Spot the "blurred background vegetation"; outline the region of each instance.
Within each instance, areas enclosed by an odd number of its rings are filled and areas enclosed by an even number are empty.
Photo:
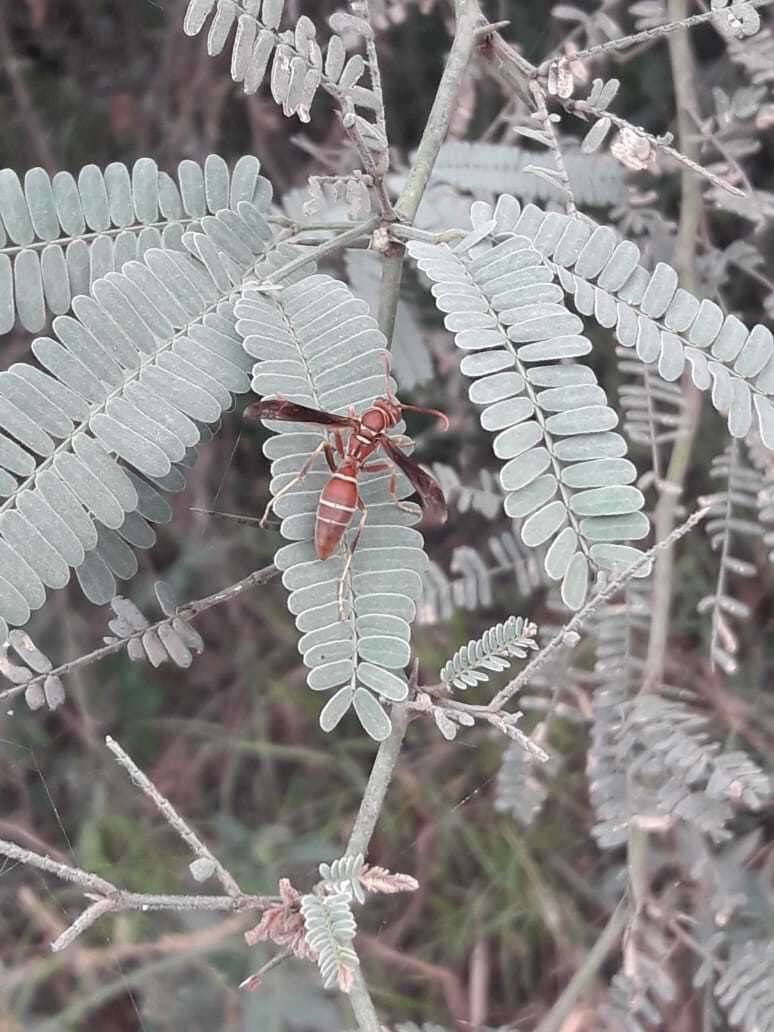
[[[307,690],[282,587],[276,582],[211,611],[196,623],[208,647],[189,671],[130,664],[124,653],[69,679],[68,704],[52,715],[29,714],[21,703],[0,716],[0,835],[141,891],[186,891],[190,856],[106,754],[102,737],[114,735],[250,892],[273,892],[281,875],[303,888],[313,883],[318,862],[341,853],[375,750],[352,718],[328,737],[317,726],[320,699]],[[556,721],[550,746],[564,757],[541,818],[527,831],[493,805],[504,742],[483,729],[446,744],[428,722],[413,723],[369,859],[418,877],[419,893],[368,904],[358,945],[377,1006],[389,1020],[435,1021],[464,1028],[473,997],[485,1000],[485,1022],[531,1028],[571,975],[619,896],[618,867],[594,848],[585,775],[586,731],[573,722]],[[256,153],[280,197],[334,156],[342,134],[323,97],[309,128],[284,118],[264,92],[247,99],[228,77],[228,59],[210,60],[200,39],[188,40],[180,31],[185,0],[20,0],[0,6],[0,166],[72,170],[150,155],[170,173],[182,158]],[[0,1029],[178,1030],[253,1029],[288,1032],[342,1030],[351,1020],[335,995],[322,993],[316,970],[295,960],[275,970],[256,994],[235,987],[270,954],[244,946],[242,918],[129,914],[101,922],[72,949],[52,957],[46,945],[80,911],[80,896],[39,873],[6,864],[0,886]],[[272,561],[279,535],[201,512],[213,509],[248,515],[260,514],[268,493],[260,433],[243,427],[238,410],[228,415],[173,503],[174,515],[127,592],[149,616],[154,613],[152,584],[162,577],[180,601],[205,595]],[[774,712],[760,697],[771,662],[771,602],[765,582],[747,582],[755,657],[732,697],[708,665],[695,601],[710,589],[715,567],[706,547],[689,543],[681,553],[670,668],[703,683],[730,736],[765,753],[774,747]],[[447,9],[405,0],[380,37],[391,139],[398,159],[416,145],[448,47]],[[452,462],[464,483],[492,462],[489,444],[464,400],[451,341],[428,311],[426,330],[439,375],[410,400],[440,406],[452,417],[452,433],[419,441],[422,460]],[[457,645],[514,612],[540,622],[550,619],[542,591],[525,599],[511,577],[499,577],[491,606],[418,629],[416,643],[423,678],[430,681]],[[670,127],[675,108],[665,47],[618,67],[624,115],[658,133]],[[32,632],[58,660],[76,656],[100,644],[106,618],[72,587],[55,597]],[[563,33],[542,0],[489,0],[487,15],[512,22],[506,33],[533,60],[549,51]],[[428,535],[431,556],[444,566],[456,545],[481,542],[481,517],[469,512]],[[464,131],[475,139],[490,125],[504,102],[497,82],[478,81]],[[709,415],[696,451],[694,494],[708,488],[704,471],[725,437]],[[709,82],[725,62],[723,43],[711,29],[699,29],[693,38]],[[29,336],[19,331],[2,342],[0,369],[29,354]],[[664,237],[677,203],[677,179],[655,180],[663,205]],[[335,7],[326,0],[291,0],[288,6],[321,22]],[[609,341],[595,357],[600,378],[610,386],[616,375]],[[755,158],[760,185],[766,186],[772,156],[765,150]],[[742,309],[760,302],[747,285],[732,288]],[[722,230],[733,240],[740,228],[731,217]],[[592,1029],[581,1010],[573,1029]],[[694,1027],[676,1015],[673,1030]],[[590,665],[583,648],[575,665]]]

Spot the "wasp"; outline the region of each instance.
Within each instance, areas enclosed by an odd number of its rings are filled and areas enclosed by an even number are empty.
[[[334,553],[358,510],[362,515],[351,551],[355,548],[367,516],[367,508],[360,494],[358,480],[361,473],[392,470],[388,491],[399,506],[395,491],[396,467],[403,471],[415,490],[427,521],[434,524],[444,523],[447,514],[445,498],[437,481],[420,467],[387,433],[400,422],[403,411],[414,411],[437,416],[444,431],[449,427],[448,417],[440,411],[401,403],[393,395],[374,400],[361,414],[337,415],[282,399],[263,400],[249,406],[244,414],[251,419],[310,423],[333,431],[334,443],[323,441],[304,464],[296,477],[268,503],[260,524],[264,527],[270,511],[280,496],[302,480],[321,451],[325,456],[331,475],[321,492],[316,512],[314,540],[317,557],[324,561]],[[385,454],[386,461],[369,461],[378,450]]]

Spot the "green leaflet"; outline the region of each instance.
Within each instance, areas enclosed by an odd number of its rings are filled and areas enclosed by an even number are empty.
[[[318,495],[331,474],[321,453],[300,481],[297,474],[325,437],[323,430],[311,424],[268,422],[275,434],[265,443],[265,454],[272,462],[272,494],[288,489],[277,501],[274,512],[282,519],[281,533],[289,542],[274,557],[289,593],[288,605],[300,632],[299,648],[309,669],[308,684],[314,690],[332,693],[319,718],[325,731],[331,730],[351,707],[370,736],[380,741],[390,733],[390,721],[378,697],[400,702],[409,691],[403,671],[410,658],[410,631],[427,565],[422,536],[410,526],[418,516],[398,507],[388,493],[389,472],[363,473],[359,492],[369,511],[340,594],[347,553],[343,550],[323,562],[316,557],[313,539]],[[238,326],[247,353],[255,358],[252,389],[263,396],[277,395],[325,411],[346,413],[351,404],[360,413],[377,397],[386,395],[385,340],[364,302],[354,297],[347,286],[325,275],[311,275],[276,292],[246,289],[236,307]],[[406,498],[413,490],[402,476],[397,483],[398,498]],[[350,548],[361,517],[356,512],[345,540]]]
[[[73,300],[73,315],[54,318],[51,337],[36,338],[31,347],[43,370],[19,362],[0,374],[0,550],[5,560],[0,575],[0,638],[5,638],[8,624],[22,625],[45,600],[46,590],[65,586],[73,568],[88,599],[102,605],[116,594],[116,579],[129,579],[137,570],[134,547],[150,547],[156,539],[150,523],[167,521],[172,513],[159,491],[180,491],[199,442],[210,437],[208,428],[232,402],[233,394],[248,390],[250,362],[242,349],[229,294],[238,287],[274,237],[260,212],[249,201],[239,200],[235,209],[203,218],[199,230],[183,234],[182,251],[154,249],[93,283],[91,295]],[[83,207],[87,225],[102,225],[106,219],[131,217],[126,197],[115,192],[127,179],[117,172],[105,178],[94,168]],[[134,213],[142,219],[156,218],[158,174],[146,165],[136,176]],[[212,204],[225,197],[227,170],[209,184]],[[29,216],[38,231],[55,231],[43,207]],[[183,192],[192,211],[198,202],[188,185]],[[255,192],[256,178],[249,174],[242,188]],[[25,221],[17,210],[18,227]]]
[[[177,168],[177,183],[150,158],[141,158],[130,168],[114,161],[103,170],[87,164],[76,176],[62,170],[50,178],[42,168],[29,169],[22,184],[13,169],[0,169],[0,334],[8,332],[17,321],[33,334],[42,330],[48,315],[60,316],[69,311],[78,295],[86,295],[96,279],[121,270],[125,262],[141,259],[153,247],[185,252],[181,239],[187,230],[198,228],[194,221],[231,208],[233,217],[239,203],[245,201],[265,209],[273,196],[270,183],[260,175],[260,162],[250,154],[239,159],[231,171],[223,158],[211,153],[202,165],[186,159]]]
[[[225,49],[231,33],[235,28],[231,49],[231,78],[242,85],[246,94],[255,94],[267,75],[272,96],[287,117],[295,113],[302,122],[310,122],[309,109],[320,87],[337,98],[350,94],[355,104],[373,107],[373,91],[358,86],[359,93],[353,92],[365,70],[365,62],[359,54],[352,55],[347,61],[343,39],[337,32],[337,14],[331,16],[330,25],[334,32],[330,39],[324,65],[322,51],[316,37],[316,27],[306,15],[300,15],[293,30],[278,32],[285,8],[284,0],[265,0],[260,4],[247,0],[189,0],[183,23],[183,31],[190,36],[199,35],[210,18],[207,40],[207,53],[215,57]]]
[[[736,316],[724,314],[717,304],[707,299],[699,300],[678,285],[675,270],[659,262],[651,274],[641,265],[638,247],[629,241],[620,241],[610,227],[594,227],[590,221],[553,212],[547,214],[532,204],[522,210],[514,198],[502,196],[494,213],[488,205],[478,209],[478,219],[495,216],[494,238],[514,232],[524,236],[554,270],[562,287],[572,296],[578,312],[615,331],[617,339],[633,358],[653,368],[664,382],[676,381],[687,368],[696,387],[710,393],[713,406],[727,418],[730,435],[741,439],[756,425],[766,446],[774,449],[774,337],[769,329],[759,324],[749,330]]]
[[[583,518],[628,517],[610,541],[636,540],[647,534],[648,520],[642,515],[643,495],[631,485],[634,467],[622,458],[626,443],[614,430],[618,420],[590,369],[569,361],[592,350],[580,318],[564,307],[541,254],[519,232],[520,208],[510,197],[493,212],[485,205],[473,206],[474,228],[493,224],[498,243],[474,233],[472,247],[463,241],[456,247],[410,242],[409,252],[433,283],[432,294],[465,355],[461,371],[475,379],[469,390],[470,400],[482,407],[481,426],[495,433],[494,450],[505,462],[500,477],[508,516],[526,518],[521,530],[523,542],[531,547],[547,544],[546,571],[562,583],[562,598],[573,610],[581,607],[587,595],[591,569],[610,569],[631,563],[641,553],[632,547],[613,549],[596,545],[584,532]]]

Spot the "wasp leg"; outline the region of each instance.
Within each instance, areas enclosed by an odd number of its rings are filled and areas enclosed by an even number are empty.
[[[394,504],[403,511],[414,513],[415,511],[413,504],[398,499],[396,493],[396,485],[398,472],[396,466],[388,460],[365,464],[360,469],[365,472],[380,472],[391,471],[391,475],[388,481],[387,489]]]
[[[334,430],[334,436],[335,448],[341,458],[345,458],[346,454],[343,442],[342,434],[340,430]],[[326,457],[332,472],[335,472],[336,468],[331,456],[326,453]]]
[[[404,501],[398,498],[396,490],[398,471],[397,467],[391,462],[386,462],[384,468],[391,468],[392,472],[388,481],[387,488],[389,494],[392,501],[400,510],[414,514],[417,513],[413,503]]]
[[[290,481],[270,499],[259,522],[260,527],[265,528],[270,513],[278,500],[298,483],[301,482],[313,464],[318,455],[323,452],[332,471],[336,469],[332,446],[328,441],[323,441],[310,455],[294,478]]]
[[[391,475],[388,481],[387,489],[394,504],[403,511],[414,513],[415,511],[412,504],[401,500],[397,498],[396,492],[397,470],[394,464],[388,460],[373,463],[369,463],[361,467],[362,471],[367,472],[383,472],[391,469]]]
[[[346,619],[344,608],[344,590],[346,581],[350,573],[355,552],[367,519],[368,508],[359,496],[358,499],[358,506],[362,513],[358,526],[353,538],[352,542],[348,547],[348,554],[339,580],[338,595],[338,609],[340,621]]]

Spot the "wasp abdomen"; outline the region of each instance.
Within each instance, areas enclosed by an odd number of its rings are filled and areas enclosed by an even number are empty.
[[[333,554],[350,522],[357,507],[358,495],[355,470],[349,468],[351,464],[345,462],[331,477],[321,493],[318,505],[315,530],[315,549],[319,558],[323,560],[328,558]]]

